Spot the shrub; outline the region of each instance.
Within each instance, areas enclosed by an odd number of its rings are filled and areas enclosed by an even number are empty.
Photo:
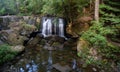
[[[17,53],[18,52],[12,52],[10,49],[11,46],[10,46],[6,44],[2,44],[4,45],[0,45],[0,64],[4,64],[3,63],[10,60],[14,58]]]
[[[88,41],[89,43],[90,41],[91,46],[95,46],[106,47],[107,43],[106,35],[109,34],[114,34],[114,30],[113,30],[108,27],[104,27],[102,23],[98,23],[94,21],[91,23],[93,24],[88,31],[84,32],[83,31],[82,38]]]

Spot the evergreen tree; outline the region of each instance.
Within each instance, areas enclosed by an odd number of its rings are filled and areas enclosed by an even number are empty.
[[[1,11],[0,9],[0,15],[11,14],[15,14],[16,13],[15,2],[14,0],[0,0],[0,7]]]

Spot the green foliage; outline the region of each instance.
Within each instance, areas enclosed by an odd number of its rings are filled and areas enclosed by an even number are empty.
[[[0,11],[0,15],[3,15],[5,12],[5,8],[2,8]]]
[[[110,68],[110,67],[109,63],[105,60],[101,60],[97,59],[97,60],[93,57],[95,56],[93,56],[89,53],[89,49],[91,48],[84,48],[84,50],[78,53],[78,56],[83,60],[81,61],[85,63],[81,66],[86,67],[90,65],[100,68],[108,68],[106,67]],[[107,71],[108,71],[108,70],[107,69]]]
[[[93,20],[91,27],[87,30],[89,31],[83,32],[83,33],[81,37],[85,40],[86,40],[90,43],[90,47],[87,48],[88,50],[87,49],[85,53],[85,51],[77,54],[81,57],[82,57],[82,59],[86,62],[84,63],[88,65],[91,64],[96,64],[101,67],[104,68],[103,66],[105,65],[107,68],[109,65],[109,70],[111,67],[110,68],[111,61],[115,63],[116,64],[118,63],[119,65],[120,61],[119,63],[120,58],[119,53],[120,55],[120,49],[119,47],[114,45],[114,44],[111,43],[113,42],[109,42],[107,38],[109,37],[110,38],[114,36],[114,40],[115,39],[118,39],[116,38],[115,37],[116,35],[120,35],[120,14],[119,16],[120,11],[119,6],[120,8],[119,2],[120,4],[119,0],[118,2],[114,2],[111,0],[107,0],[103,1],[104,3],[105,4],[101,4],[100,7],[100,18],[99,22],[94,22]],[[97,49],[98,53],[98,54],[102,56],[102,60],[94,60],[92,56],[91,57],[87,57],[91,55],[87,52],[90,51],[91,47],[93,47]]]
[[[26,15],[31,14],[41,14],[41,10],[43,6],[43,0],[18,0],[19,6],[18,8],[19,10],[20,15],[21,13],[24,14],[28,14]]]
[[[41,11],[43,11],[41,12],[45,14],[56,15],[63,14],[64,10],[63,5],[63,1],[61,0],[54,0],[56,1],[52,0],[45,0],[43,1],[44,3],[43,7]]]
[[[89,3],[93,1],[91,0],[77,0],[75,1],[77,9],[77,10],[80,14],[81,12],[82,11],[83,7],[88,6]]]
[[[21,27],[26,30],[29,31],[34,31],[38,28],[37,27],[33,25],[27,24],[23,21],[20,21]]]
[[[72,19],[76,17],[77,16],[79,15],[77,14],[81,14],[83,7],[87,6],[90,2],[90,0],[18,0],[16,1],[20,4],[19,5],[18,9],[20,14],[22,13],[23,14],[47,14],[57,16],[63,17],[67,17],[68,19]]]
[[[119,0],[118,2],[115,2],[111,0],[107,0],[103,2],[105,3],[103,4],[101,4],[100,7],[100,11],[101,17],[100,18],[103,22],[104,20],[104,25],[108,25],[107,26],[109,25],[110,28],[116,30],[116,32],[120,31],[120,14],[119,16],[120,11],[119,6],[120,8],[119,2],[120,4]]]
[[[24,15],[39,14],[48,14],[57,16],[66,17],[69,19],[77,18],[75,17],[79,15],[77,14],[81,14],[83,7],[87,6],[90,2],[92,0],[0,0],[0,9],[1,7],[0,13],[1,15],[13,13],[13,14],[18,13],[20,15]]]
[[[17,53],[16,52],[12,52],[10,49],[10,46],[6,44],[2,44],[4,45],[0,45],[0,64],[1,64],[14,58]]]
[[[89,29],[88,31],[84,32],[83,33],[81,37],[82,38],[88,41],[90,45],[90,47],[86,48],[87,50],[79,52],[78,55],[78,56],[82,58],[85,62],[84,66],[86,66],[91,65],[91,64],[96,66],[96,65],[101,68],[105,68],[103,67],[107,66],[109,70],[109,68],[111,68],[106,65],[110,65],[110,61],[113,60],[115,62],[120,60],[118,59],[120,59],[118,55],[120,52],[120,48],[116,46],[112,45],[114,44],[109,43],[106,37],[108,34],[112,34],[113,35],[115,34],[115,30],[110,28],[109,26],[104,26],[104,22],[99,23],[94,21],[93,20],[92,25]],[[93,47],[97,49],[99,55],[100,55],[107,60],[104,61],[104,59],[102,60],[95,60],[93,55],[92,57],[91,54],[89,52],[91,48],[92,47]]]
[[[105,9],[110,11],[119,12],[120,12],[120,10],[118,9],[105,4],[101,4],[100,7],[100,9]]]
[[[90,2],[90,0],[55,0],[57,1],[49,0],[45,0],[43,1],[44,3],[43,7],[41,11],[43,14],[48,14],[57,16],[61,16],[65,17],[69,20],[71,21],[75,18],[80,14],[81,14],[83,7],[87,6]]]
[[[0,0],[0,7],[1,11],[0,9],[0,15],[11,14],[15,14],[16,13],[15,2],[14,0]]]
[[[82,34],[82,38],[86,40],[91,43],[92,46],[97,46],[106,47],[107,43],[107,40],[105,36],[108,34],[114,34],[114,31],[112,30],[108,27],[104,27],[102,23],[94,22],[93,21],[93,25],[89,28],[90,29]]]
[[[120,52],[120,51],[119,47],[115,46],[110,43],[108,43],[108,46],[100,49],[100,51],[102,54],[102,56],[111,60],[117,61],[120,60],[120,59],[118,55]]]

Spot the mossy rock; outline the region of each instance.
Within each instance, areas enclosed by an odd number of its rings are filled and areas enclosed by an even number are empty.
[[[89,42],[81,38],[80,38],[78,42],[77,43],[77,51],[80,52],[86,48],[90,47],[89,46]]]

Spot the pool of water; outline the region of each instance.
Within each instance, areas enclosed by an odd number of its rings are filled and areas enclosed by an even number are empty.
[[[93,70],[89,68],[90,69],[87,69],[81,68],[81,63],[78,57],[77,58],[76,50],[72,50],[69,48],[65,48],[61,50],[57,50],[51,51],[46,50],[41,47],[27,47],[25,51],[26,52],[24,52],[11,61],[7,63],[6,63],[0,68],[0,72],[93,72]]]

